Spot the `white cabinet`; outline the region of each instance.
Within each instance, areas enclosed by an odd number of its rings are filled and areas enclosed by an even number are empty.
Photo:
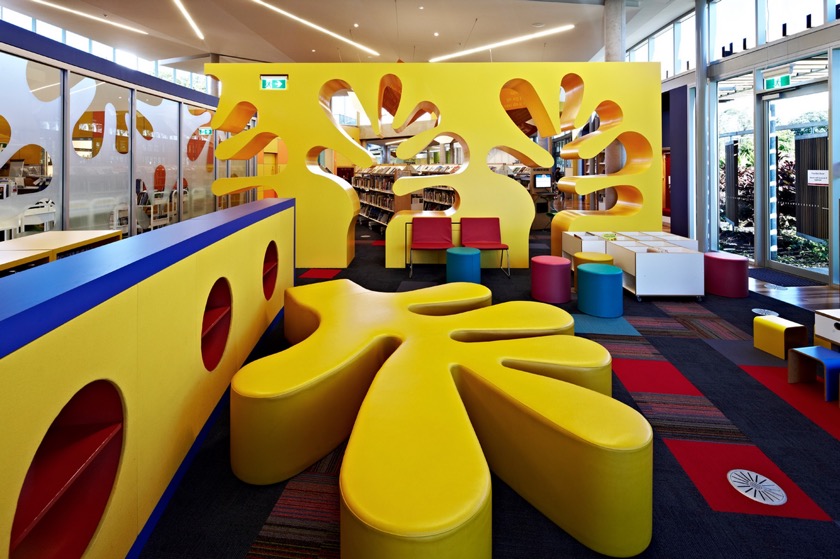
[[[702,297],[704,293],[704,262],[703,253],[697,251],[698,245],[696,240],[661,231],[654,232],[564,232],[562,238],[562,255],[571,260],[576,252],[598,252],[610,254],[613,258],[614,264],[624,271],[623,286],[640,300],[644,296],[685,296]]]
[[[644,296],[687,296],[702,297],[704,293],[704,261],[702,253],[662,241],[613,241],[607,242],[606,251],[614,258],[614,264],[624,271],[623,286],[640,300]]]

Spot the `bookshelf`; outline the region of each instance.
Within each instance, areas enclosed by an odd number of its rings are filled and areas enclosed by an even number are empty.
[[[412,174],[409,166],[387,166],[383,165],[360,169],[353,178],[353,186],[357,193],[360,203],[360,219],[368,222],[369,227],[378,226],[385,227],[396,212],[411,209],[411,195],[396,196],[393,192],[393,184],[398,178]]]
[[[456,204],[458,197],[457,191],[448,186],[442,185],[436,185],[424,188],[423,193],[423,210],[430,211],[442,211],[448,209]],[[462,165],[446,164],[417,165],[414,170],[414,175],[425,176],[454,174],[460,170]]]

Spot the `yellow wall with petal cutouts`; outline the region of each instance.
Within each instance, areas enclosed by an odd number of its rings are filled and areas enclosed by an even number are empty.
[[[528,240],[535,212],[532,196],[517,180],[492,172],[485,162],[492,149],[504,150],[531,167],[552,167],[552,155],[525,135],[506,111],[513,106],[526,108],[542,138],[581,128],[595,112],[601,118],[601,128],[568,144],[560,156],[571,160],[592,158],[614,140],[623,144],[628,160],[618,172],[595,177],[566,177],[559,188],[582,196],[606,188],[615,188],[619,202],[609,210],[561,211],[552,223],[552,237],[558,240],[563,230],[661,230],[661,160],[661,124],[659,68],[656,63],[472,63],[292,64],[207,64],[205,72],[221,80],[223,92],[212,125],[235,135],[220,144],[217,155],[221,160],[251,158],[276,137],[288,146],[288,165],[271,177],[259,177],[260,185],[297,200],[297,267],[347,267],[353,259],[354,222],[359,212],[359,198],[348,183],[317,168],[317,156],[327,148],[361,168],[372,165],[371,156],[334,119],[328,107],[332,95],[345,89],[354,91],[376,134],[381,132],[380,115],[384,107],[394,112],[394,129],[399,133],[425,112],[434,115],[435,126],[404,141],[397,150],[398,158],[409,159],[427,147],[437,135],[454,136],[464,148],[465,161],[458,172],[446,176],[398,178],[393,193],[403,195],[434,185],[450,186],[458,192],[456,205],[444,212],[399,211],[388,224],[386,235],[386,267],[397,268],[406,266],[406,223],[416,215],[450,215],[456,223],[463,216],[499,216],[503,242],[510,245],[511,267],[528,268]],[[220,195],[253,186],[253,178],[223,178],[214,182],[213,193]],[[285,90],[261,90],[261,76],[286,76]],[[484,254],[483,266],[496,266],[496,254]],[[432,261],[441,255],[420,253],[418,261]],[[254,128],[247,128],[255,114],[259,115]]]

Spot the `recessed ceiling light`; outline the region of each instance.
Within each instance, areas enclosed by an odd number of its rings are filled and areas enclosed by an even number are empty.
[[[311,52],[315,53],[316,51],[316,49],[312,49]]]
[[[359,49],[369,53],[374,56],[379,56],[379,53],[361,44],[346,38],[309,21],[261,0],[252,0],[256,3],[271,10],[297,22],[351,45]]]
[[[204,40],[205,37],[193,19],[190,14],[180,0],[174,0],[174,2],[190,25],[196,34],[199,39]]]
[[[429,62],[438,62],[483,51],[519,43],[538,38],[563,32],[574,28],[573,24],[557,27],[534,33],[513,38],[482,46],[464,50],[430,59]]]
[[[532,27],[538,28],[542,28],[546,25],[544,23],[540,22],[531,23]]]
[[[437,37],[439,36],[439,33],[438,32],[434,32],[434,36]]]
[[[359,26],[359,24],[357,23],[355,23],[353,24],[354,28],[358,28]]]
[[[419,10],[424,10],[424,6],[419,6]]]
[[[118,23],[82,12],[61,6],[42,0],[31,0],[32,2],[83,17],[130,31],[141,34],[148,34],[148,33],[139,29]]]

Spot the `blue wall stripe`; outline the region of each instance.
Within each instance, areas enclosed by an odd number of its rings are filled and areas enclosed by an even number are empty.
[[[126,67],[66,45],[4,21],[0,21],[0,43],[5,44],[58,61],[65,64],[74,66],[159,92],[206,105],[215,107],[219,104],[217,97],[196,91]]]
[[[294,199],[266,199],[190,219],[186,221],[102,246],[0,279],[0,333],[0,359],[10,353],[175,263],[257,222],[294,207]]]

